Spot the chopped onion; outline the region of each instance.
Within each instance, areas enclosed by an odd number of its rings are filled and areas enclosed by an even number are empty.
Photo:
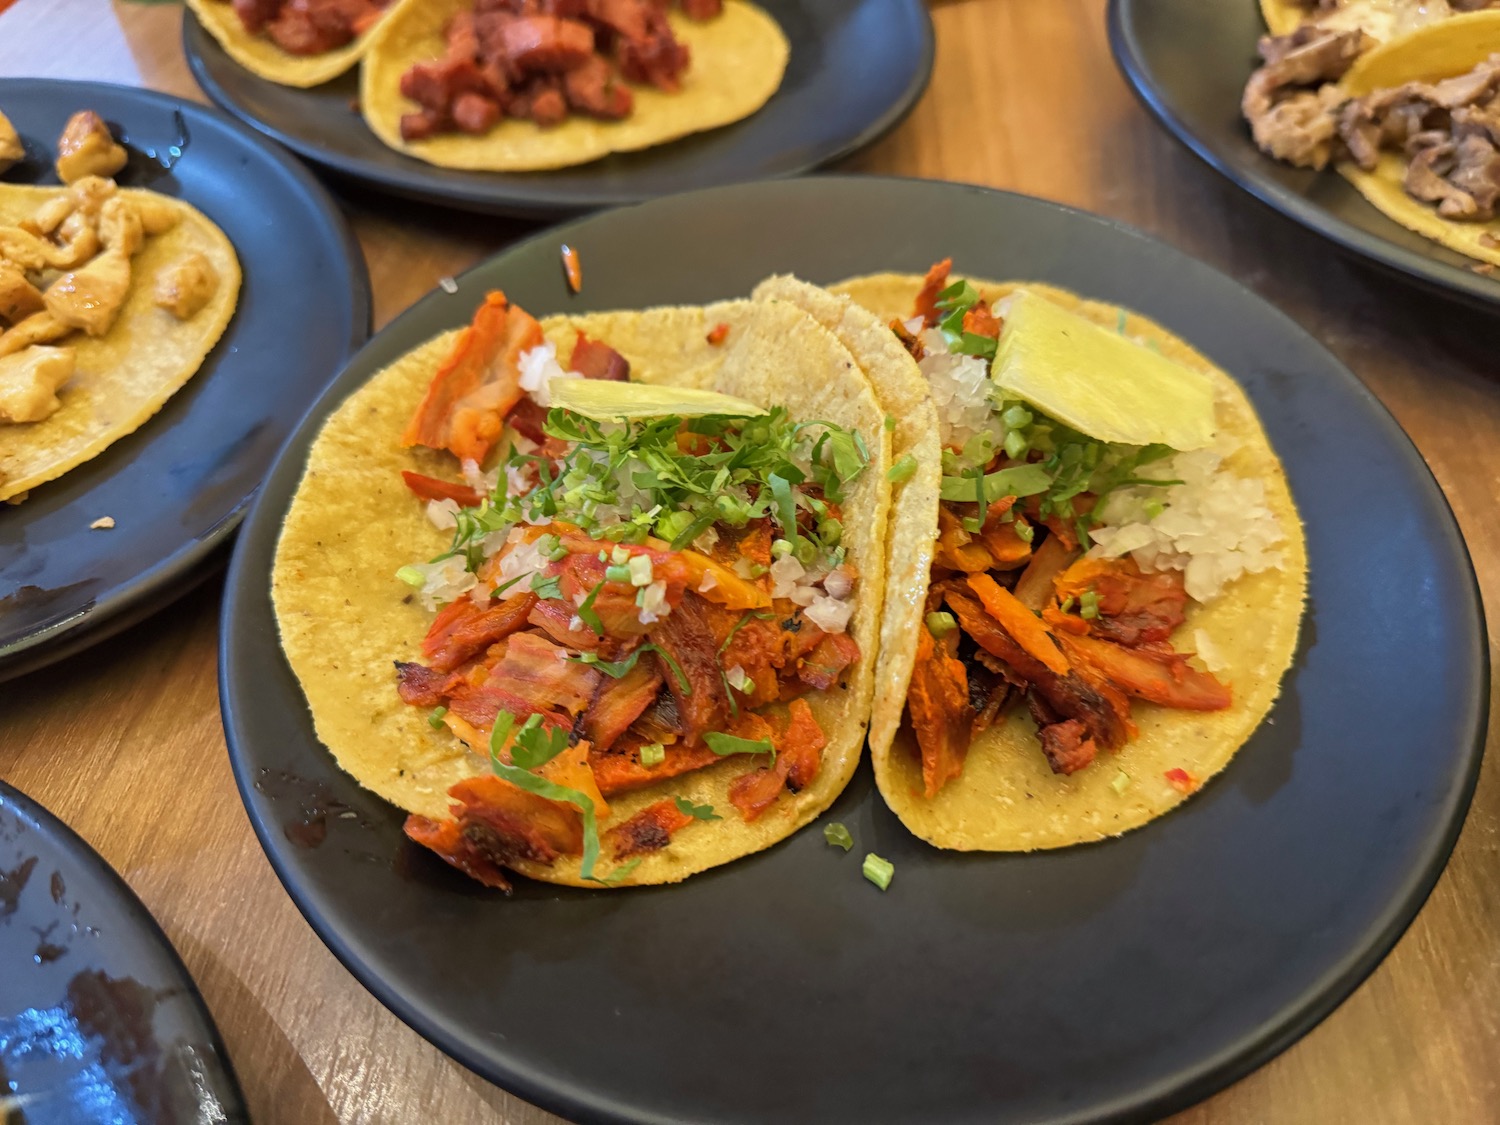
[[[841,565],[830,572],[824,579],[823,586],[828,595],[836,599],[846,599],[852,592],[854,584],[854,577],[851,568],[846,565]]]
[[[670,607],[667,602],[665,581],[657,580],[642,589],[639,599],[639,619],[642,624],[653,624],[670,613]]]
[[[791,555],[786,555],[771,564],[769,574],[772,580],[772,598],[790,597],[799,579],[803,578],[806,573],[805,568]]]
[[[819,594],[806,609],[805,616],[826,633],[841,633],[845,631],[852,614],[853,606],[852,601],[842,600]]]
[[[581,377],[577,373],[564,370],[556,359],[556,348],[549,342],[545,342],[519,355],[518,363],[520,388],[538,405],[545,408],[552,406],[548,385],[549,380],[555,378]]]
[[[456,527],[456,515],[461,506],[454,500],[445,498],[428,501],[425,511],[428,519],[438,530],[450,530]]]

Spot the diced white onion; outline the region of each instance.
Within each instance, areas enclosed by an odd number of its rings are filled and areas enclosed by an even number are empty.
[[[555,347],[549,342],[545,342],[522,353],[518,359],[519,385],[537,405],[546,408],[552,405],[548,387],[549,380],[555,378],[581,377],[576,373],[565,371],[557,361]]]
[[[818,594],[806,609],[805,616],[826,633],[841,633],[845,631],[852,614],[853,602]]]
[[[456,527],[456,514],[460,510],[460,506],[455,500],[445,498],[429,501],[426,506],[425,513],[430,522],[439,530],[451,530]]]
[[[653,624],[670,613],[670,607],[667,602],[665,581],[657,580],[644,588],[641,597],[639,619],[642,624]]]

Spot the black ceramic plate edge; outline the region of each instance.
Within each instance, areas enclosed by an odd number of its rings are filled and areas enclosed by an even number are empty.
[[[214,80],[203,60],[203,49],[221,50],[193,13],[184,8],[182,47],[194,80],[218,108],[303,158],[338,176],[402,198],[486,214],[532,220],[555,220],[576,216],[592,210],[640,203],[654,196],[643,193],[576,193],[531,190],[513,197],[468,188],[464,183],[444,178],[444,168],[420,166],[408,173],[366,169],[360,160],[346,158],[264,122],[245,109]],[[909,116],[929,84],[935,60],[935,34],[927,6],[919,0],[915,5],[922,18],[917,21],[922,30],[921,61],[910,85],[889,110],[839,149],[764,179],[793,179],[841,161],[881,139]]]
[[[136,624],[179,599],[207,578],[224,558],[215,550],[225,544],[249,510],[258,488],[238,501],[209,531],[74,616],[0,649],[0,682],[30,673],[73,655]],[[373,326],[373,297],[363,250],[327,189],[302,165],[238,121],[211,106],[192,103],[157,91],[107,83],[27,78],[27,84],[55,86],[60,92],[129,91],[134,96],[166,106],[190,105],[194,111],[214,116],[222,126],[236,133],[295,180],[313,207],[343,242],[347,268],[354,282],[353,298],[356,316],[346,350],[345,363],[370,336]],[[108,448],[98,456],[109,457]]]
[[[1493,312],[1500,306],[1500,285],[1467,270],[1428,257],[1356,228],[1268,178],[1241,175],[1228,160],[1224,160],[1175,114],[1159,89],[1152,83],[1130,25],[1133,10],[1141,0],[1110,0],[1107,15],[1109,41],[1117,66],[1139,100],[1163,128],[1203,162],[1259,202],[1334,244],[1342,251],[1433,292]]]
[[[1151,1121],[1194,1105],[1243,1078],[1293,1045],[1330,1014],[1370,976],[1416,918],[1440,878],[1464,826],[1482,764],[1490,691],[1490,665],[1484,609],[1477,577],[1451,507],[1414,443],[1376,396],[1340,362],[1334,362],[1345,388],[1364,401],[1416,476],[1423,480],[1444,516],[1446,548],[1463,563],[1468,605],[1461,607],[1475,623],[1467,656],[1476,672],[1476,691],[1463,725],[1473,730],[1464,777],[1443,807],[1444,834],[1434,839],[1363,941],[1291,1003],[1237,1043],[1192,1070],[1098,1108],[1098,1112],[1046,1118],[1049,1125]],[[236,784],[259,841],[287,893],[314,931],[357,980],[404,1023],[468,1069],[550,1112],[578,1121],[677,1124],[678,1117],[637,1114],[588,1090],[558,1088],[520,1070],[506,1068],[470,1049],[452,1027],[405,1000],[365,966],[300,884],[282,852],[283,826],[262,814],[260,795],[237,746],[237,696],[230,681],[232,626],[247,578],[243,540],[231,560],[222,612],[218,672],[222,716]],[[1299,341],[1326,355],[1326,349],[1288,315],[1224,274],[1128,224],[1046,200],[1019,198],[1173,252],[1189,267],[1234,287]],[[347,378],[366,351],[379,346],[379,336],[362,349],[299,424],[277,458],[308,442],[332,408],[360,384]],[[498,257],[509,257],[539,243],[580,240],[572,233],[609,218],[606,212],[537,233],[457,276],[460,282]],[[908,184],[931,183],[910,177],[819,175],[801,181]],[[436,289],[404,311],[381,334],[398,330],[448,295]],[[947,186],[998,198],[1018,195],[977,185],[943,183]],[[256,526],[266,498],[262,492],[246,520]],[[689,194],[727,193],[753,185],[730,185]]]
[[[150,940],[167,968],[177,979],[184,995],[197,1012],[228,1086],[227,1092],[238,1100],[241,1117],[232,1120],[249,1121],[242,1090],[222,1037],[196,981],[168,936],[128,883],[83,837],[38,801],[0,778],[0,804],[12,805],[20,811],[20,816],[42,826],[49,841],[81,867],[89,868],[110,889],[117,904],[133,918],[134,928]]]

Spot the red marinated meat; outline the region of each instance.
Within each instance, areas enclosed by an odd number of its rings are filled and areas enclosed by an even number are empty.
[[[561,73],[580,65],[593,57],[594,37],[589,25],[579,21],[540,15],[514,18],[500,25],[501,57],[515,73]]]
[[[579,330],[570,362],[570,369],[590,379],[613,381],[628,381],[630,366],[627,360],[609,345],[591,339]]]

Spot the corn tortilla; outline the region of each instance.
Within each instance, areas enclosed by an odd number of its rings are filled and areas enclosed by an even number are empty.
[[[361,73],[361,107],[367,123],[379,139],[392,148],[432,164],[455,169],[516,172],[555,169],[591,162],[611,153],[635,151],[742,120],[763,106],[779,87],[790,53],[788,41],[774,19],[747,0],[725,0],[722,14],[709,21],[695,22],[674,11],[668,14],[675,35],[692,53],[678,93],[633,84],[634,108],[625,119],[608,122],[577,114],[545,129],[530,121],[504,118],[485,135],[447,134],[409,143],[401,138],[400,117],[418,107],[400,94],[400,78],[414,64],[441,57],[445,52],[444,29],[454,14],[471,6],[473,0],[425,0],[418,4],[406,4],[377,30]]]
[[[196,373],[233,316],[242,277],[233,245],[218,227],[190,204],[139,189],[120,189],[125,199],[149,196],[179,213],[179,221],[169,230],[146,238],[141,250],[131,257],[132,285],[115,323],[103,337],[92,338],[79,331],[58,343],[76,350],[76,374],[57,391],[62,406],[47,418],[35,423],[0,424],[0,500],[12,499],[93,458],[117,440],[135,431]],[[218,285],[207,306],[185,321],[153,304],[156,274],[194,251],[207,257],[218,276]],[[29,217],[46,201],[65,188],[0,184],[0,226],[14,225]]]
[[[1184,342],[1143,317],[1126,312],[1123,329],[1132,339],[1153,344],[1162,354],[1206,374],[1216,384],[1218,424],[1244,444],[1225,464],[1233,472],[1265,482],[1268,502],[1285,532],[1283,568],[1240,578],[1209,606],[1191,605],[1187,620],[1172,640],[1178,650],[1193,651],[1195,631],[1202,629],[1227,665],[1218,674],[1233,687],[1234,705],[1220,712],[1189,712],[1133,701],[1140,736],[1069,778],[1052,774],[1041,751],[1032,718],[1020,707],[973,743],[962,774],[930,800],[924,797],[919,757],[910,726],[902,726],[892,741],[871,737],[872,762],[880,792],[908,829],[934,845],[955,850],[1022,851],[1060,847],[1112,837],[1151,821],[1188,799],[1164,779],[1166,771],[1181,767],[1202,783],[1222,769],[1270,711],[1295,651],[1306,588],[1306,551],[1301,525],[1283,471],[1246,396],[1232,379]],[[882,653],[906,681],[914,663],[928,579],[924,574],[917,589],[888,595],[883,635],[903,638],[901,649]],[[908,315],[923,280],[917,276],[879,275],[833,286],[884,320]],[[1034,283],[1029,288],[1113,331],[1124,310]],[[1018,285],[973,281],[986,301],[998,301]],[[876,395],[885,395],[883,369],[875,368]],[[1122,772],[1128,780],[1119,791],[1115,787]]]
[[[337,408],[315,441],[279,540],[272,577],[272,596],[283,648],[305,692],[319,737],[346,771],[367,788],[408,811],[437,819],[448,815],[450,785],[488,770],[488,764],[397,696],[393,661],[417,659],[431,618],[393,577],[399,567],[445,550],[449,535],[435,530],[402,484],[400,469],[452,476],[452,457],[426,450],[399,448],[398,437],[457,333],[448,333],[417,349],[375,376]],[[660,852],[647,854],[622,885],[665,884],[768,847],[813,820],[844,789],[859,760],[868,721],[883,588],[890,446],[879,404],[851,354],[812,319],[783,303],[739,302],[713,307],[712,315],[735,326],[710,357],[697,347],[703,319],[681,309],[547,319],[543,328],[566,358],[579,327],[625,354],[644,382],[703,386],[765,405],[783,404],[798,418],[827,420],[861,432],[871,453],[871,463],[847,496],[844,545],[860,577],[849,631],[865,655],[852,667],[846,687],[808,698],[828,740],[817,779],[799,794],[784,794],[757,821],[745,823],[728,799],[729,785],[748,768],[732,757],[721,764],[611,799],[612,814],[601,831],[668,795],[713,805],[723,820],[688,825]],[[541,880],[582,886],[577,858],[564,858],[551,867],[520,863],[515,869]]]
[[[201,23],[234,61],[260,77],[281,85],[300,88],[309,88],[332,80],[356,65],[368,50],[374,34],[402,9],[427,0],[392,0],[376,25],[343,47],[316,55],[301,56],[288,53],[265,35],[249,33],[227,0],[187,0],[187,4]]]

